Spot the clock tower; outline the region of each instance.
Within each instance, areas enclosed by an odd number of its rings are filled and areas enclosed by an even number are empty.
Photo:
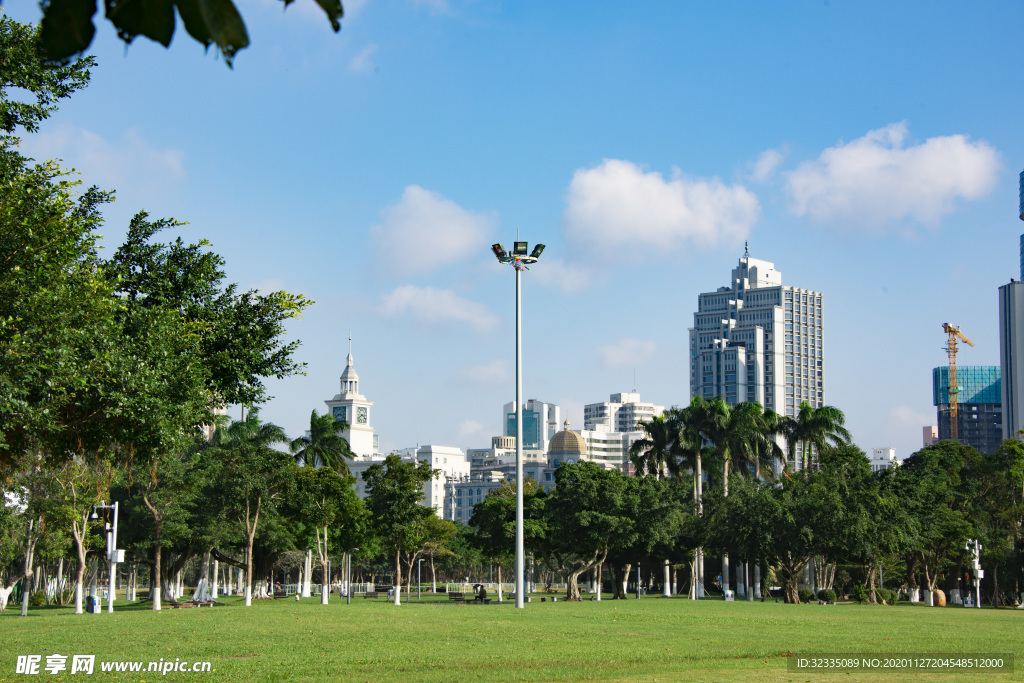
[[[370,457],[376,453],[376,437],[370,422],[372,402],[359,393],[359,377],[355,370],[351,348],[352,339],[350,334],[349,341],[349,352],[347,358],[347,364],[340,378],[340,393],[330,400],[324,401],[336,421],[346,422],[350,427],[341,434],[348,442],[353,453],[361,457]]]

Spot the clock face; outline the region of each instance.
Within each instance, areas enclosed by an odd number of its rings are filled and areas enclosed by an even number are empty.
[[[367,407],[357,407],[357,422],[360,424],[367,424]]]
[[[334,406],[333,409],[333,416],[336,421],[347,421],[347,415],[345,406]]]

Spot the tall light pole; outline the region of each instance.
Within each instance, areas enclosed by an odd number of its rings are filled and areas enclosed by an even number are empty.
[[[515,563],[516,608],[523,609],[525,602],[525,564],[523,494],[523,432],[522,409],[522,364],[521,341],[521,272],[528,269],[528,264],[536,262],[546,246],[538,243],[528,255],[528,242],[515,240],[511,254],[507,252],[501,244],[492,244],[492,250],[500,263],[509,263],[514,267],[516,274],[516,520]]]
[[[113,608],[115,589],[116,564],[123,561],[123,551],[116,550],[117,540],[118,506],[118,501],[108,506],[102,500],[99,505],[94,506],[91,518],[98,519],[96,509],[104,509],[113,510],[113,523],[105,522],[105,526],[107,542],[107,556],[109,567],[108,613],[113,613]]]

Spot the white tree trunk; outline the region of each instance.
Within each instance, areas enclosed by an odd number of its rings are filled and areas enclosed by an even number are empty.
[[[9,587],[5,588],[0,584],[0,612],[4,611],[8,602],[9,597],[15,586],[16,582],[10,585]]]
[[[301,590],[301,597],[306,598],[311,597],[311,588],[310,584],[311,580],[312,556],[312,550],[307,548],[307,552],[304,566],[303,577],[303,582]]]
[[[756,564],[754,567],[754,598],[762,598],[761,587],[761,582],[760,565]]]
[[[211,590],[211,599],[216,601],[219,596],[219,562],[215,558],[213,561],[213,567],[212,574],[213,578]]]
[[[671,568],[668,558],[664,562],[663,597],[671,597]]]

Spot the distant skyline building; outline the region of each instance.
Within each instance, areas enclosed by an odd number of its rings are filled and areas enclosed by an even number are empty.
[[[886,469],[897,467],[900,463],[896,456],[896,452],[894,448],[888,447],[883,448],[873,448],[873,452],[871,460],[871,468],[873,472],[877,472]]]
[[[730,405],[752,400],[783,415],[795,416],[801,402],[806,401],[813,407],[824,406],[824,372],[822,294],[816,291],[782,284],[782,276],[773,263],[751,258],[748,250],[733,270],[730,285],[698,295],[698,307],[690,333],[690,395],[709,399],[720,395]]]
[[[928,447],[935,444],[938,440],[938,427],[934,425],[930,425],[922,428],[922,433],[923,437],[922,442],[923,447]]]
[[[584,430],[597,430],[600,425],[613,432],[623,432],[636,431],[640,421],[648,422],[655,416],[661,415],[665,411],[665,406],[641,402],[639,393],[635,391],[611,394],[608,402],[595,403],[584,405]]]
[[[1002,385],[999,366],[972,366],[962,365],[957,367],[958,405],[957,425],[958,441],[972,446],[982,453],[993,454],[1003,438]],[[951,439],[949,391],[949,366],[933,367],[933,405],[937,408],[938,440]]]
[[[523,404],[523,449],[547,452],[550,440],[559,429],[560,419],[560,406],[535,399],[531,399]],[[504,405],[503,416],[504,436],[516,437],[516,405],[514,401]]]

